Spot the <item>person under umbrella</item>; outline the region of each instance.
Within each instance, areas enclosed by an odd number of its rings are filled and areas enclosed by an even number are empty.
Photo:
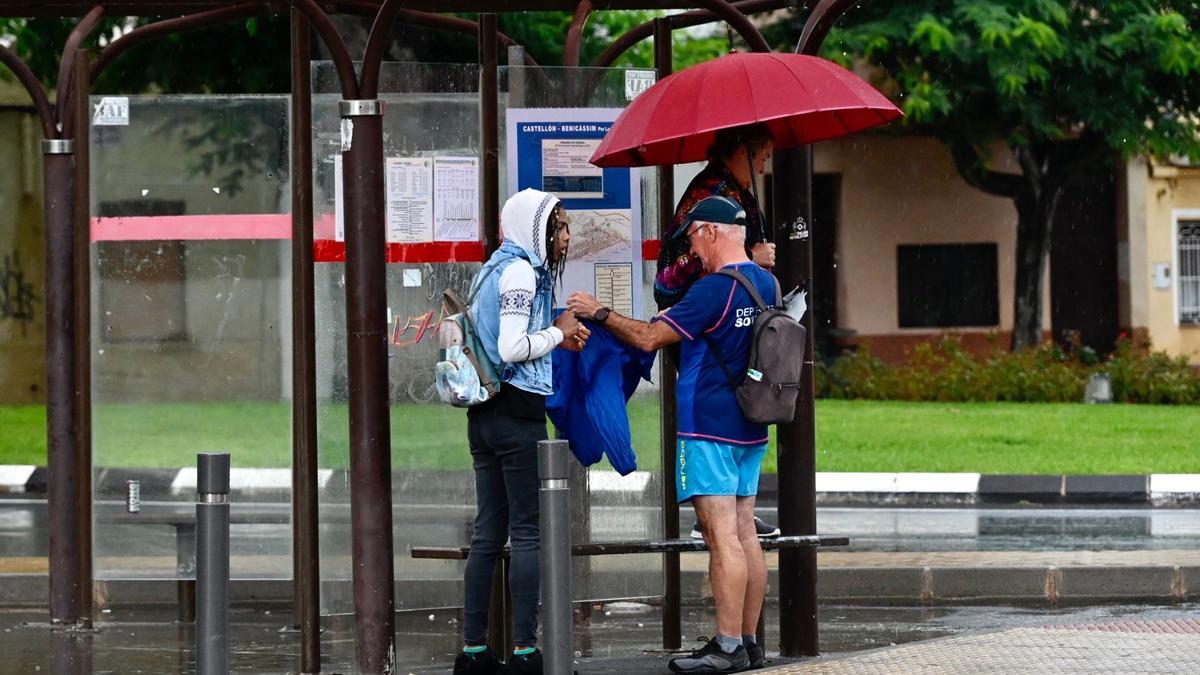
[[[707,197],[723,196],[739,204],[747,212],[746,247],[747,257],[762,267],[769,269],[775,266],[775,244],[769,242],[765,216],[759,204],[755,182],[756,177],[763,174],[773,148],[773,136],[766,124],[752,124],[718,131],[708,151],[709,161],[705,168],[693,178],[676,207],[671,227],[665,228],[658,258],[654,287],[654,297],[660,312],[679,301],[695,281],[704,274],[699,258],[691,254],[687,241],[665,235],[676,231],[695,205]],[[778,528],[756,517],[755,523],[758,536],[772,537],[781,534]],[[697,521],[691,529],[691,538],[703,539],[703,529]],[[670,348],[673,360],[678,363],[678,346]]]

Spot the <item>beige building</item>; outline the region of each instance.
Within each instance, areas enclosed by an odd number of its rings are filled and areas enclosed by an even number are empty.
[[[1137,158],[1126,165],[1123,186],[1123,228],[1120,245],[1124,265],[1119,287],[1122,325],[1132,327],[1135,337],[1148,340],[1153,347],[1174,354],[1186,355],[1195,363],[1200,363],[1200,167],[1191,167],[1180,161],[1177,165]]]
[[[874,354],[890,360],[898,359],[915,344],[950,330],[962,334],[967,344],[984,348],[990,334],[1007,345],[1013,324],[1013,287],[1015,272],[1016,212],[1010,201],[971,188],[959,176],[948,153],[936,139],[918,136],[877,134],[820,144],[815,154],[814,223],[817,252],[833,249],[832,271],[836,286],[831,319],[845,342],[869,345]],[[945,295],[932,294],[938,278],[913,274],[912,266],[928,268],[937,264],[952,267],[990,265],[978,278],[984,298],[962,299],[976,304],[976,316],[955,317],[955,309],[940,306],[962,297],[958,288]],[[1049,288],[1047,284],[1043,325],[1050,325]],[[821,240],[830,233],[819,231],[831,222],[833,226],[833,245]],[[999,162],[998,170],[1016,170],[1011,162]],[[826,199],[835,201],[835,208],[819,204]],[[818,276],[823,262],[814,260]]]
[[[993,343],[1006,347],[1011,339],[1017,215],[1011,201],[973,189],[961,179],[947,151],[936,139],[914,135],[868,134],[818,145],[815,155],[814,206],[814,277],[819,340],[827,351],[851,344],[866,345],[884,360],[902,360],[915,344],[950,333],[961,335],[965,344],[980,352]],[[1185,354],[1200,364],[1200,169],[1137,160],[1081,178],[1061,202],[1054,230],[1054,246],[1043,291],[1043,326],[1047,337],[1063,338],[1065,331],[1080,331],[1084,341],[1105,351],[1121,332],[1173,354]],[[998,170],[1017,171],[1014,161],[999,147],[993,164]]]
[[[42,194],[41,130],[25,93],[14,83],[0,82],[0,156],[5,157],[5,168],[0,173],[0,404],[31,404],[44,402],[45,373],[44,268]]]

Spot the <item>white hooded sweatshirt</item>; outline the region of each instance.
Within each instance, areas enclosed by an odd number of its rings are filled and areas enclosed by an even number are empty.
[[[562,343],[564,336],[561,330],[553,325],[535,333],[527,333],[537,283],[534,266],[542,267],[546,265],[549,257],[546,222],[550,214],[543,202],[548,194],[532,189],[526,189],[513,196],[504,204],[501,215],[501,226],[504,239],[520,247],[534,264],[518,258],[505,268],[499,280],[500,320],[498,348],[501,359],[508,364],[532,360],[545,355]],[[559,203],[555,197],[547,206],[551,210]]]

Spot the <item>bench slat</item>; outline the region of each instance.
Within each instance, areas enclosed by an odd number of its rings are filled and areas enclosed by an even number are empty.
[[[591,542],[573,545],[572,552],[574,556],[589,556],[623,554],[707,551],[707,543],[700,539],[684,539],[602,542]],[[805,548],[849,545],[849,537],[824,535],[795,535],[760,539],[763,550],[776,550],[784,548]],[[462,560],[467,558],[469,547],[412,547],[410,551],[411,558],[422,559]],[[506,546],[504,556],[508,555],[509,550]]]

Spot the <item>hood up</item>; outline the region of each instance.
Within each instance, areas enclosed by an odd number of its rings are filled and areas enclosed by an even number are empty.
[[[510,197],[504,204],[501,214],[501,227],[504,240],[518,247],[525,253],[534,269],[543,267],[548,260],[546,224],[552,209],[561,201],[552,194],[528,188]]]

